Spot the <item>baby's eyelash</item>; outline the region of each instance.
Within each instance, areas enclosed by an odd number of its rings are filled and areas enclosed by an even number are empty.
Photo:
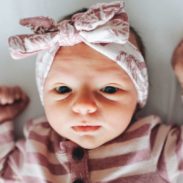
[[[108,94],[114,94],[119,91],[119,88],[111,86],[107,86],[103,88],[99,91],[101,91]],[[60,94],[64,94],[68,93],[72,91],[72,89],[66,86],[60,86],[55,88],[56,92]]]
[[[107,86],[101,89],[101,91],[105,93],[112,94],[116,93],[119,89],[119,88],[111,86]]]
[[[64,94],[68,93],[72,91],[73,90],[66,86],[60,86],[55,88],[56,92],[60,94]]]

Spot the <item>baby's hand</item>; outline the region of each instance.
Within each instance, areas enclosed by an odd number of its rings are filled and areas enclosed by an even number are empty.
[[[20,87],[16,86],[17,87],[0,86],[0,122],[6,121],[7,120],[11,120],[18,116],[27,106],[29,102],[29,98],[28,97],[25,93]]]

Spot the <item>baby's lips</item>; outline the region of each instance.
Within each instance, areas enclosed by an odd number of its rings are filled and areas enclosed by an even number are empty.
[[[75,127],[71,127],[76,131],[78,132],[81,131],[81,132],[84,131],[85,132],[90,131],[94,131],[98,130],[101,126],[73,126]]]

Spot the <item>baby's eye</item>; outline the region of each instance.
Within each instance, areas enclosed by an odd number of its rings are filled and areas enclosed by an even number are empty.
[[[58,94],[63,94],[68,93],[72,91],[69,87],[65,86],[60,86],[56,88],[56,92],[60,93]]]
[[[109,86],[106,87],[101,89],[101,91],[109,94],[113,94],[117,92],[117,91],[120,89],[115,87]]]

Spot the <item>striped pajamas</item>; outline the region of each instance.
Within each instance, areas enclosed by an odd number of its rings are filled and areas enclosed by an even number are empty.
[[[153,116],[148,116],[137,121],[129,126],[123,134],[111,141],[95,149],[87,150],[80,147],[76,144],[60,136],[52,129],[47,121],[45,117],[39,119],[31,120],[25,125],[24,130],[25,139],[14,141],[13,130],[13,121],[8,121],[0,124],[0,183],[59,183],[107,183],[183,183],[183,126],[175,126],[166,125],[162,123],[159,117]]]

